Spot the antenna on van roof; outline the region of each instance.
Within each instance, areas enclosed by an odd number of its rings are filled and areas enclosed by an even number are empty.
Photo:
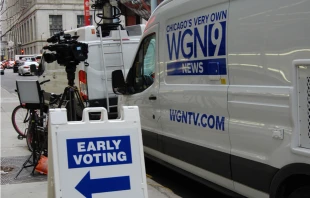
[[[94,4],[91,5],[91,7],[94,11],[94,16],[96,16],[101,19],[98,23],[95,19],[95,22],[97,26],[97,35],[99,35],[98,27],[99,28],[101,28],[102,36],[102,37],[109,36],[111,30],[117,30],[120,25],[122,30],[124,29],[120,23],[121,22],[120,18],[121,14],[121,10],[117,7],[117,1],[114,1],[112,6],[110,0],[95,0]],[[97,14],[95,13],[98,12]]]

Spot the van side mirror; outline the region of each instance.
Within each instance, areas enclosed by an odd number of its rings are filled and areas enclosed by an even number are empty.
[[[114,93],[120,95],[126,94],[126,84],[124,78],[124,76],[122,70],[116,70],[112,72],[112,88]]]

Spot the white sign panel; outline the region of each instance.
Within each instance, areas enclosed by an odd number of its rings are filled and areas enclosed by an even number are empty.
[[[108,198],[118,198],[122,197],[133,198],[147,198],[147,187],[145,171],[141,129],[138,107],[123,107],[123,112],[122,119],[116,120],[107,120],[107,111],[103,108],[86,108],[83,113],[83,121],[77,122],[67,122],[66,115],[66,109],[56,109],[50,111],[50,130],[52,138],[52,162],[49,162],[52,166],[52,173],[54,177],[49,177],[49,187],[54,186],[54,197],[61,198],[73,197],[76,198],[97,198],[101,197]],[[89,119],[89,112],[102,112],[101,120],[93,121]],[[51,158],[49,152],[49,160]]]

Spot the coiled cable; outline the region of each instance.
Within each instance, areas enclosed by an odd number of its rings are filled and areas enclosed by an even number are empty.
[[[92,0],[92,2],[94,2],[91,6],[91,7],[94,11],[94,16],[95,16],[101,19],[100,20],[99,22],[96,21],[96,17],[94,20],[97,26],[97,34],[99,34],[98,28],[101,28],[102,32],[102,36],[108,36],[111,30],[117,30],[118,26],[119,27],[120,25],[122,30],[123,28],[120,23],[121,22],[120,18],[121,14],[121,10],[117,7],[115,6],[111,6],[112,12],[113,13],[111,17],[106,17],[104,14],[104,9],[105,3],[110,3],[110,1],[108,0]],[[111,23],[103,23],[104,18],[105,19],[114,21]],[[97,10],[99,12],[96,14]]]

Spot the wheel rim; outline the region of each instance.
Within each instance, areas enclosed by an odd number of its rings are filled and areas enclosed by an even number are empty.
[[[28,125],[28,122],[25,123],[24,121],[27,114],[27,109],[21,108],[20,108],[15,112],[14,117],[14,121],[13,123],[17,132],[21,135],[25,135],[25,131]]]

